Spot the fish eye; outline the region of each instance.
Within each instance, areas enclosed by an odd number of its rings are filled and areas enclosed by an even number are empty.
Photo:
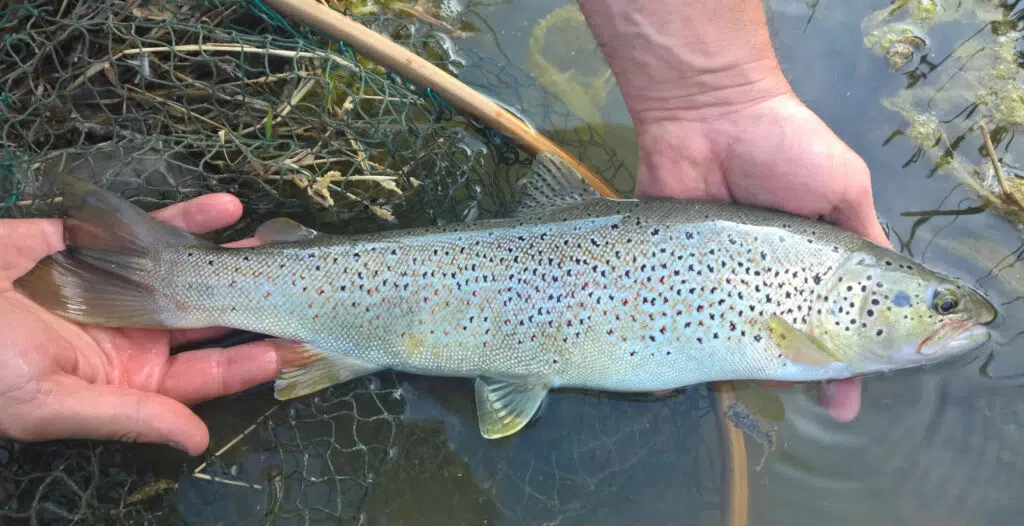
[[[940,314],[945,315],[952,313],[958,308],[960,301],[956,292],[948,289],[938,289],[934,294],[932,300],[932,308]]]

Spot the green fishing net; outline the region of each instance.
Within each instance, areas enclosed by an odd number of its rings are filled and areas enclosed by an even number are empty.
[[[510,140],[456,110],[433,93],[357,55],[350,48],[292,20],[285,21],[262,3],[239,0],[192,2],[65,0],[6,3],[0,10],[0,218],[50,216],[60,211],[52,181],[57,170],[71,171],[150,209],[215,191],[233,192],[246,204],[243,221],[212,236],[217,242],[241,238],[267,218],[284,215],[323,231],[350,232],[459,221],[503,214],[516,179],[525,174],[532,158]],[[195,408],[212,430],[208,454],[195,459],[161,446],[83,441],[35,443],[0,442],[0,524],[571,524],[652,522],[696,524],[721,517],[723,468],[719,426],[706,388],[692,388],[656,403],[588,394],[555,393],[539,421],[511,441],[488,442],[479,436],[470,382],[381,373],[286,403],[277,403],[267,385]],[[456,3],[353,2],[332,4],[514,110],[627,193],[632,189],[631,167],[594,127],[504,59],[459,49],[459,38],[474,28]]]

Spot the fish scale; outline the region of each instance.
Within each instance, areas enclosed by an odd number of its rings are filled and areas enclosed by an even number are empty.
[[[193,327],[224,326],[267,334],[280,340],[286,366],[275,385],[278,398],[292,398],[386,368],[418,374],[475,378],[480,430],[489,439],[514,433],[530,420],[549,389],[566,387],[625,392],[666,390],[715,380],[824,380],[918,365],[973,349],[989,338],[985,326],[996,312],[980,294],[900,254],[827,224],[761,208],[683,200],[617,200],[601,198],[555,156],[541,154],[512,217],[461,224],[349,236],[321,234],[282,219],[266,223],[257,233],[264,246],[228,249],[209,244],[160,224],[118,197],[67,182],[74,221],[113,227],[113,236],[100,229],[73,229],[68,253],[56,254],[18,281],[19,289],[51,310],[79,321],[127,326]],[[119,304],[97,300],[101,293],[121,299]],[[952,297],[957,305],[948,312],[937,312]],[[117,275],[100,277],[96,266]]]
[[[568,205],[529,222],[519,219],[346,238],[322,235],[312,242],[240,250],[254,254],[239,258],[239,250],[168,251],[155,273],[168,295],[202,307],[195,325],[225,325],[307,342],[326,351],[344,353],[381,366],[410,372],[454,376],[497,376],[519,379],[546,378],[549,385],[614,390],[661,390],[700,381],[741,376],[762,379],[786,365],[768,336],[764,313],[769,307],[801,331],[806,328],[812,298],[824,285],[814,285],[813,278],[838,264],[846,252],[816,231],[802,231],[782,222],[790,218],[754,209],[728,222],[717,221],[714,205],[682,210],[671,201],[636,203],[601,200]],[[711,371],[704,364],[709,353],[718,356]],[[816,261],[822,270],[811,272],[805,261]],[[189,280],[174,279],[178,275],[198,276]]]

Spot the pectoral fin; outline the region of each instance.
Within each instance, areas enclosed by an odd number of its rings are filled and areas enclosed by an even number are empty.
[[[475,382],[476,401],[481,434],[488,439],[496,439],[516,433],[532,419],[546,396],[548,389],[546,385],[520,383],[486,377],[478,377]]]
[[[771,337],[776,344],[791,361],[802,364],[817,366],[830,364],[843,361],[841,357],[826,347],[814,337],[796,329],[786,321],[777,315],[771,315],[768,324]]]
[[[282,357],[283,366],[275,382],[275,399],[286,400],[302,396],[363,376],[382,370],[382,368],[348,356],[323,351],[302,343],[283,340],[274,340],[279,343],[278,351]]]

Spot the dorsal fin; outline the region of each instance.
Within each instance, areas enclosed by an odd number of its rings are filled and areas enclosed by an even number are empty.
[[[560,157],[550,152],[539,152],[534,160],[530,174],[518,183],[520,194],[513,207],[512,215],[520,215],[539,211],[544,209],[573,203],[585,200],[602,198],[570,164]]]

